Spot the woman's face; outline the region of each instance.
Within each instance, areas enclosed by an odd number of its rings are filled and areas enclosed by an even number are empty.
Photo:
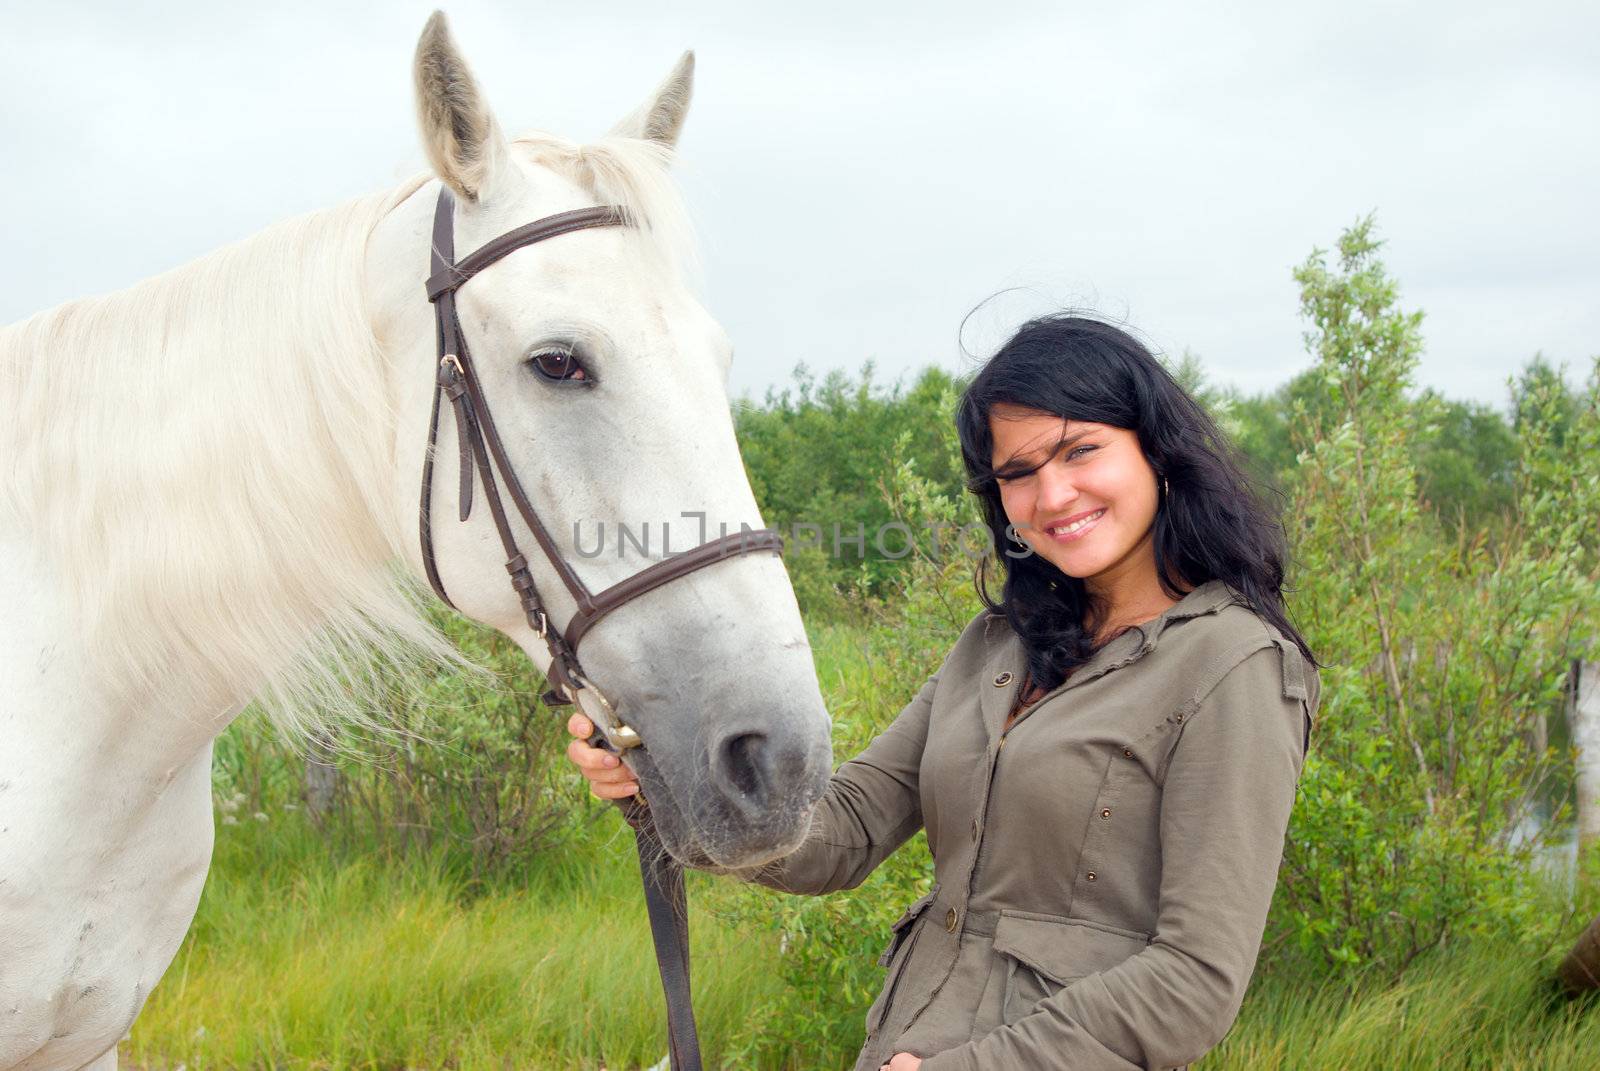
[[[1157,476],[1145,458],[1135,432],[1107,425],[1066,420],[1051,413],[1000,403],[990,413],[994,468],[1000,476],[999,489],[1004,512],[1020,538],[1063,573],[1090,582],[1091,590],[1113,591],[1145,569],[1153,576],[1155,567],[1151,533],[1157,506]],[[1006,478],[1006,472],[1022,472],[1038,466],[1033,472]]]

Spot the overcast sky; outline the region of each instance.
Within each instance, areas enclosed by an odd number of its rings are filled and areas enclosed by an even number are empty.
[[[546,129],[575,138],[596,137],[638,102],[688,46],[699,56],[696,96],[681,147],[680,175],[702,242],[706,303],[735,339],[734,391],[760,394],[803,361],[819,370],[875,360],[886,377],[930,363],[963,369],[1027,314],[1070,303],[1126,320],[1164,352],[1196,351],[1216,379],[1253,391],[1274,386],[1308,363],[1290,269],[1360,215],[1375,210],[1406,307],[1426,310],[1422,381],[1453,395],[1504,404],[1504,381],[1536,350],[1579,371],[1600,348],[1600,135],[1600,5],[1587,1],[1514,4],[1056,3],[550,3],[473,0],[447,4],[455,34],[507,130]],[[6,245],[0,264],[0,323],[76,296],[119,288],[288,216],[392,183],[422,166],[410,94],[411,50],[433,3],[0,2],[0,136]],[[957,333],[967,311],[1001,290],[1009,292]]]

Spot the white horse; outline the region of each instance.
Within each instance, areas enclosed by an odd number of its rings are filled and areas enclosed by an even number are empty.
[[[647,565],[632,540],[625,556],[616,521],[638,527],[671,522],[674,551],[694,544],[701,512],[712,532],[762,524],[736,449],[726,391],[730,344],[681,279],[685,219],[666,170],[689,102],[693,58],[687,54],[658,91],[607,137],[584,147],[547,135],[505,139],[437,13],[421,36],[415,65],[421,133],[433,171],[392,190],[289,221],[117,294],[71,302],[0,330],[0,1069],[113,1068],[121,1040],[177,950],[200,898],[213,844],[211,741],[254,698],[301,728],[360,711],[360,683],[397,655],[452,656],[419,613],[418,492],[436,363],[432,311],[424,293],[437,179],[455,191],[458,252],[555,211],[621,203],[638,226],[584,230],[519,250],[460,291],[460,316],[514,467],[562,552],[595,591]],[[656,590],[609,615],[583,643],[584,670],[621,708],[647,746],[631,755],[668,849],[679,858],[746,867],[797,847],[830,768],[827,720],[795,601],[780,560],[765,554],[730,558]],[[543,671],[547,651],[524,622],[487,509],[456,523],[454,457],[441,456],[433,487],[437,568],[460,611],[513,637]],[[513,522],[558,625],[574,607],[554,572],[514,515]],[[583,368],[583,385],[547,377],[561,356]],[[453,451],[453,419],[446,405],[439,440]],[[592,556],[597,523],[606,521],[607,552]]]

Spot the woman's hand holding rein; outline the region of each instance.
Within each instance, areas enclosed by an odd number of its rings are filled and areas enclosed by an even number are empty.
[[[575,764],[590,783],[591,793],[598,798],[609,800],[621,799],[638,794],[639,786],[632,771],[622,764],[617,756],[603,749],[591,747],[586,743],[595,730],[591,721],[581,713],[573,713],[567,724],[567,729],[575,738],[567,747],[567,757]]]

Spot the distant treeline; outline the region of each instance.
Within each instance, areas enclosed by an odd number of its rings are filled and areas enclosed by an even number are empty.
[[[864,581],[873,593],[883,593],[883,582],[903,576],[905,559],[879,553],[871,536],[896,519],[882,487],[892,458],[910,459],[919,474],[954,499],[963,493],[964,475],[953,447],[954,431],[949,401],[970,378],[933,365],[888,383],[880,379],[871,360],[854,372],[834,368],[820,377],[804,363],[795,369],[790,386],[768,390],[760,402],[744,396],[735,406],[736,428],[746,467],[766,522],[791,534],[797,524],[820,526],[821,553],[804,557],[796,581],[808,610],[826,612],[830,600],[814,586],[823,581],[846,587]],[[1513,512],[1517,490],[1518,440],[1537,397],[1554,406],[1558,438],[1575,423],[1584,403],[1583,393],[1546,357],[1534,353],[1508,384],[1506,410],[1482,402],[1451,399],[1431,387],[1412,394],[1411,407],[1422,417],[1413,449],[1420,505],[1451,537],[1498,531]],[[1281,503],[1298,464],[1294,433],[1299,405],[1301,429],[1338,419],[1342,396],[1328,389],[1323,368],[1312,366],[1272,391],[1252,394],[1209,380],[1200,357],[1188,351],[1176,359],[1162,358],[1176,380],[1194,395],[1232,438],[1268,503]],[[864,544],[854,541],[859,530],[869,534]]]

